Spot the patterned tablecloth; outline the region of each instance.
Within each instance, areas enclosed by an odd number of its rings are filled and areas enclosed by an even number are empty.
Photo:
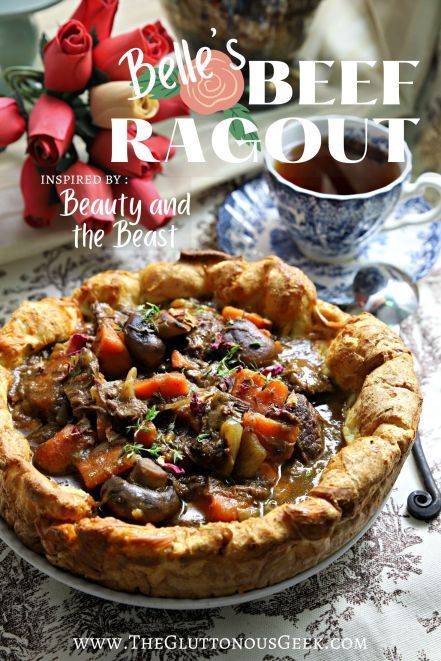
[[[405,512],[408,492],[420,486],[412,456],[407,462],[384,508],[373,527],[353,548],[328,568],[297,586],[266,599],[233,607],[194,611],[170,611],[137,608],[104,601],[73,590],[35,570],[0,541],[1,574],[0,659],[11,661],[58,661],[66,659],[135,659],[193,660],[224,656],[230,659],[340,661],[438,661],[441,657],[441,565],[440,560],[441,518],[429,524],[415,521]],[[8,264],[0,270],[1,323],[26,296],[36,299],[46,295],[64,295],[90,274],[119,266],[135,270],[150,261],[175,257],[180,247],[213,247],[215,243],[215,220],[216,206],[229,189],[226,185],[193,203],[193,217],[176,223],[176,248],[114,249],[110,246],[92,251],[75,249],[72,245],[62,246],[25,261]],[[441,472],[441,449],[439,441],[439,406],[441,391],[441,267],[441,262],[421,285],[421,305],[418,315],[405,325],[405,337],[414,350],[425,396],[421,433],[430,464],[439,476]],[[144,650],[135,636],[144,637]],[[317,649],[302,649],[314,643]],[[164,647],[153,652],[151,646]]]

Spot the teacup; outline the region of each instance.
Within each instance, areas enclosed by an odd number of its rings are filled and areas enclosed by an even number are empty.
[[[305,256],[316,261],[338,263],[346,261],[357,255],[372,236],[382,230],[394,229],[406,225],[423,223],[440,218],[441,212],[441,175],[431,172],[424,173],[413,183],[409,182],[412,169],[412,157],[409,147],[405,144],[405,161],[399,164],[400,174],[388,185],[369,192],[347,195],[338,195],[317,192],[303,188],[282,177],[276,169],[274,158],[267,152],[265,156],[269,184],[281,217],[291,231],[294,241]],[[439,199],[434,207],[421,213],[407,213],[395,219],[391,214],[398,203],[424,193],[426,188],[436,189]],[[388,128],[368,120],[368,144],[387,153],[388,147]],[[300,123],[294,121],[285,127],[282,140],[285,154],[304,141],[304,133]],[[345,137],[360,141],[364,146],[365,138],[365,120],[357,117],[345,117]],[[328,136],[328,117],[311,117],[323,136]]]

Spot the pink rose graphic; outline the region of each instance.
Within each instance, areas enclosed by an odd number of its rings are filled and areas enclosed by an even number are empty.
[[[181,78],[179,77],[181,99],[190,109],[201,114],[207,115],[215,112],[229,109],[239,101],[244,91],[244,79],[241,71],[231,68],[232,62],[229,56],[219,50],[213,50],[211,59],[205,70],[205,75],[213,74],[208,78],[201,77],[195,67],[196,81],[189,80],[187,84],[182,84]],[[191,62],[195,66],[195,59]]]

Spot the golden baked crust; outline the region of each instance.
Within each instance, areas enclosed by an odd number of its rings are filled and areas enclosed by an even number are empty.
[[[111,271],[91,277],[68,298],[23,303],[0,332],[0,431],[0,513],[26,545],[43,552],[51,563],[115,589],[139,592],[156,597],[194,598],[227,595],[279,582],[316,564],[357,534],[384,499],[400,471],[416,433],[422,403],[410,352],[396,333],[367,313],[351,318],[334,306],[317,301],[315,287],[302,272],[272,256],[253,263],[212,251],[183,254],[178,263],[152,263],[140,272]],[[262,517],[227,523],[208,523],[198,528],[141,526],[95,515],[95,502],[85,491],[60,485],[36,470],[30,462],[31,452],[26,439],[14,429],[7,402],[11,368],[48,344],[66,339],[89,313],[93,301],[130,305],[146,302],[159,303],[180,297],[214,298],[218,303],[237,305],[270,318],[281,332],[299,335],[319,329],[333,338],[326,361],[333,380],[347,391],[350,404],[344,426],[345,447],[331,459],[320,480],[302,502],[281,505]]]

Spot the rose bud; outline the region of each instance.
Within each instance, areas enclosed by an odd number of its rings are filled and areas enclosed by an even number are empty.
[[[118,0],[82,0],[71,18],[72,19],[80,21],[90,33],[93,31],[98,40],[106,39],[111,33],[116,12],[118,8]]]
[[[44,68],[44,86],[50,90],[60,92],[71,92],[83,90],[87,85],[91,76],[93,67],[92,48],[92,38],[83,24],[77,20],[70,20],[58,29],[57,36],[44,46],[43,56]]]
[[[17,102],[13,99],[9,97],[0,97],[0,149],[7,147],[10,144],[18,140],[22,135],[26,128],[26,122],[19,110]]]
[[[95,230],[99,228],[104,229],[106,233],[111,230],[114,221],[113,206],[113,196],[111,187],[106,181],[106,175],[99,169],[83,162],[78,161],[71,166],[64,173],[70,179],[66,182],[56,183],[56,191],[66,210],[70,209],[67,202],[70,198],[70,192],[73,188],[75,200],[88,203],[82,214],[78,207],[73,211],[72,216],[78,224],[85,223],[87,227]],[[78,183],[81,176],[83,183]]]
[[[28,152],[36,164],[43,167],[54,167],[70,146],[74,134],[75,122],[74,112],[68,104],[58,98],[47,95],[41,95],[29,115],[28,136]]]
[[[93,87],[90,91],[90,110],[93,124],[102,128],[112,128],[112,118],[128,118],[151,119],[157,113],[159,106],[159,102],[147,96],[142,98],[133,100],[129,99],[133,94],[133,89],[128,81],[115,81]]]
[[[52,186],[41,182],[41,176],[35,164],[30,157],[27,157],[23,165],[21,173],[20,185],[24,203],[23,217],[26,223],[35,228],[40,228],[50,225],[58,209],[58,204],[54,202],[55,197]]]
[[[147,177],[152,180],[155,174],[162,171],[159,155],[151,148],[153,157],[158,160],[155,162],[147,162],[139,159],[135,153],[133,145],[129,142],[127,151],[128,158],[128,162],[112,162],[112,130],[100,130],[93,140],[89,148],[90,157],[93,162],[104,169],[123,176],[134,177]],[[134,132],[129,128],[128,132],[129,137],[133,137]]]
[[[118,65],[121,57],[130,49],[139,48],[143,53],[144,62],[156,65],[171,49],[171,42],[162,25],[158,22],[154,24],[149,24],[141,28],[137,28],[129,32],[105,39],[98,44],[93,51],[94,65],[99,71],[107,75],[110,80],[130,80],[130,73],[127,60]]]
[[[159,100],[159,109],[153,118],[149,120],[151,123],[155,123],[179,116],[187,116],[190,114],[190,110],[186,104],[182,100],[179,95],[171,98]]]
[[[152,137],[144,141],[144,142],[149,148],[152,154],[156,154],[156,157],[161,161],[170,160],[174,157],[176,150],[175,146],[170,147],[171,140],[167,137],[159,134],[154,134]]]
[[[130,178],[127,183],[119,184],[114,184],[112,187],[115,198],[119,198],[124,194],[130,200],[141,201],[141,217],[140,224],[150,230],[154,230],[166,224],[173,216],[172,214],[157,213],[149,207],[154,200],[163,200],[152,181],[148,179]],[[126,212],[126,217],[131,220],[136,220],[136,216]]]

